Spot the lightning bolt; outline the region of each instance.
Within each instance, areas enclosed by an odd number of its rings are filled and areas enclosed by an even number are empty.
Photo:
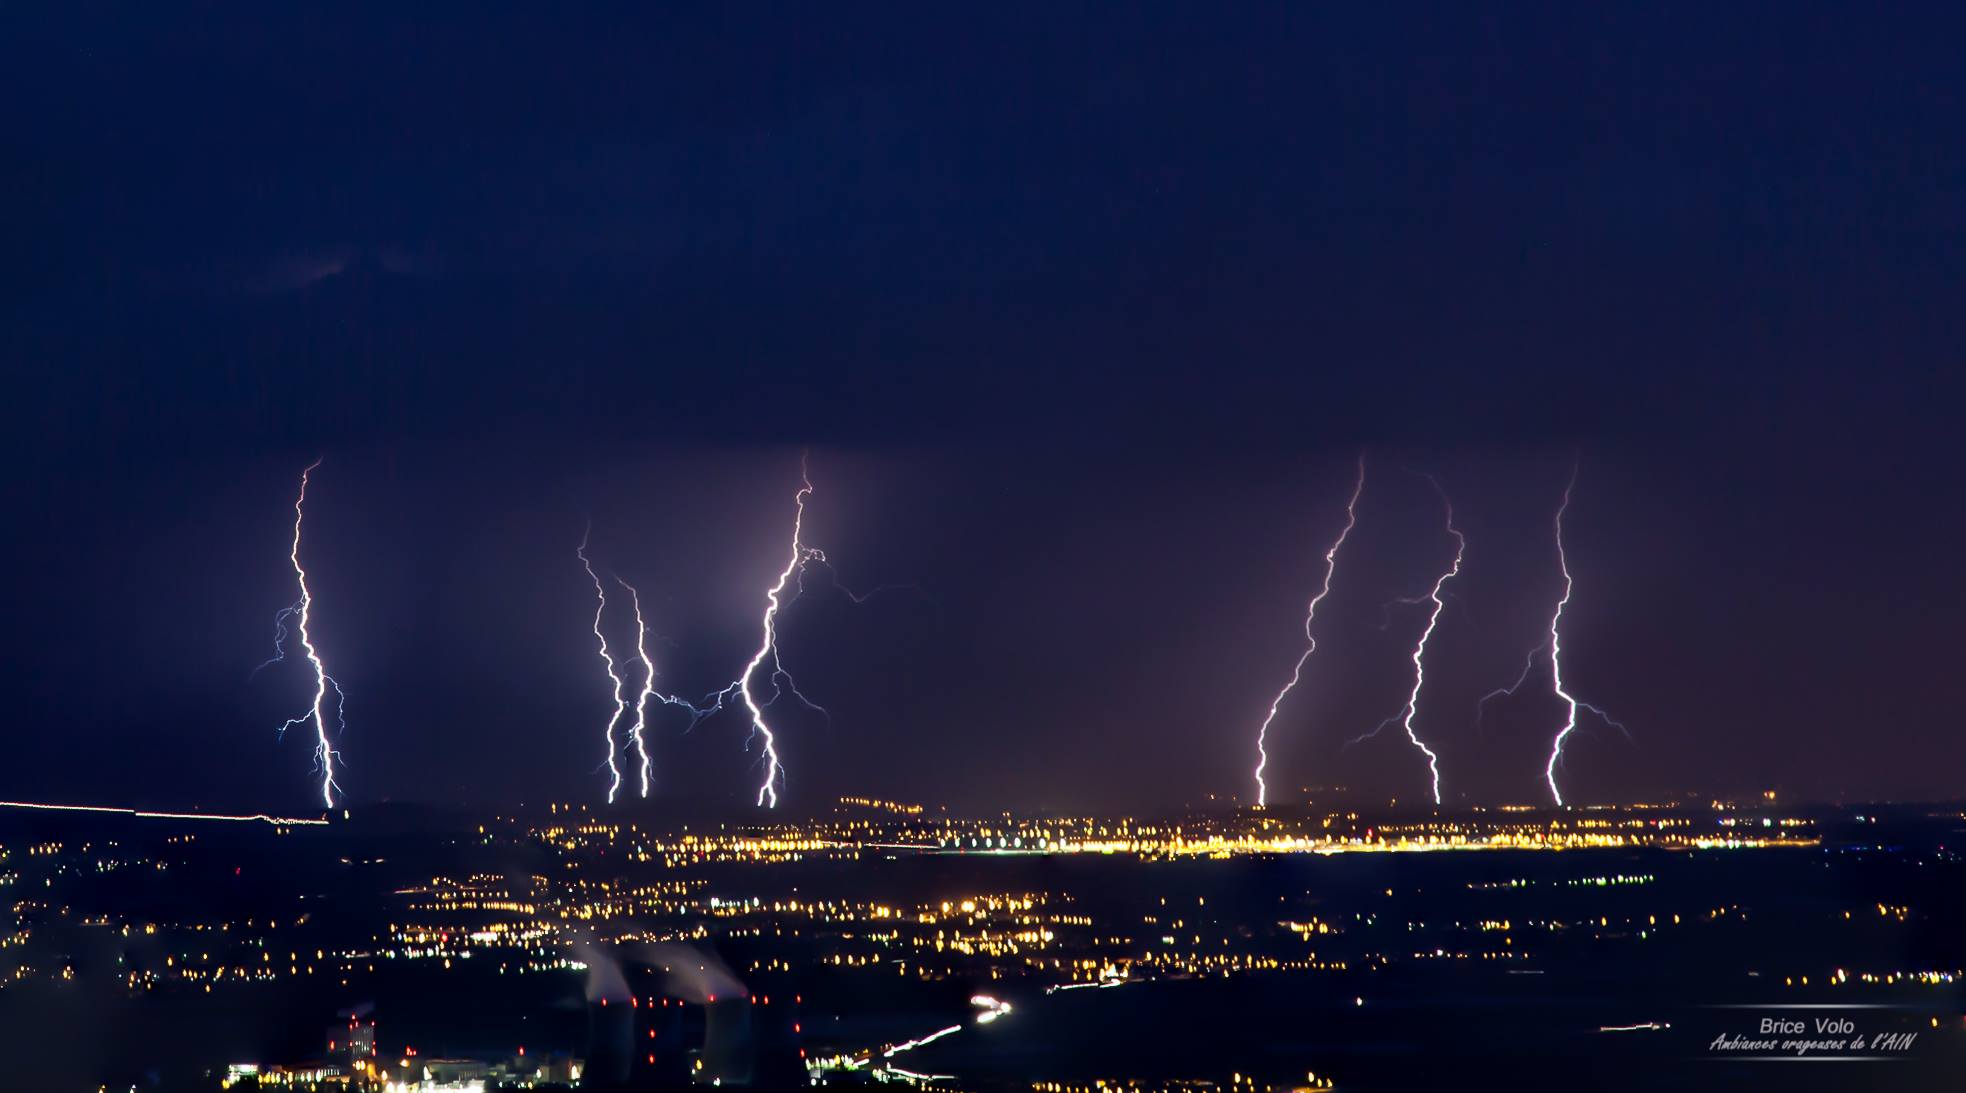
[[[664,702],[691,712],[693,725],[720,712],[733,697],[742,703],[750,719],[750,739],[761,739],[764,776],[755,798],[759,807],[776,807],[785,772],[776,747],[776,736],[764,712],[787,693],[821,716],[831,718],[828,711],[802,693],[782,662],[777,641],[777,619],[780,611],[804,594],[806,569],[813,564],[827,568],[833,586],[857,605],[890,588],[920,590],[908,585],[884,585],[859,593],[840,582],[824,551],[804,544],[803,523],[806,501],[814,491],[807,456],[801,455],[801,484],[794,496],[795,511],[788,560],[766,593],[759,645],[737,677],[698,706],[671,696],[661,696]],[[755,682],[763,672],[772,692],[761,699]]]
[[[1445,605],[1442,593],[1446,582],[1459,575],[1465,552],[1465,535],[1455,526],[1452,503],[1437,479],[1431,475],[1423,475],[1431,484],[1444,505],[1447,532],[1456,541],[1456,552],[1449,567],[1437,579],[1425,600],[1433,605],[1426,624],[1410,656],[1414,667],[1415,681],[1403,710],[1382,722],[1371,731],[1349,742],[1353,744],[1372,737],[1394,722],[1400,722],[1410,742],[1426,756],[1430,772],[1432,796],[1436,805],[1441,804],[1440,779],[1437,754],[1420,739],[1414,727],[1418,701],[1424,686],[1424,657],[1427,644],[1436,628]]]
[[[637,630],[636,654],[644,666],[643,684],[637,696],[635,707],[635,719],[628,735],[638,759],[640,796],[645,798],[649,795],[651,784],[650,759],[646,749],[644,733],[647,722],[647,706],[649,698],[655,694],[655,667],[646,649],[647,627],[640,607],[638,590],[616,575],[616,581],[630,594]]]
[[[771,663],[770,680],[774,688],[774,701],[779,689],[788,690],[809,705],[814,705],[797,691],[795,683],[782,666],[777,645],[776,619],[781,607],[781,597],[792,578],[813,555],[802,543],[802,524],[806,500],[813,491],[806,462],[801,458],[801,487],[795,494],[795,513],[788,562],[766,594],[767,604],[761,622],[761,643],[733,685],[750,716],[753,735],[761,739],[766,773],[757,795],[757,805],[775,807],[778,800],[777,785],[783,781],[783,770],[776,748],[775,736],[764,715],[764,709],[771,702],[760,703],[752,688],[752,680],[767,660]]]
[[[628,735],[638,759],[640,797],[647,798],[652,786],[651,765],[644,737],[649,701],[652,697],[667,705],[684,709],[692,715],[692,724],[709,713],[677,697],[660,692],[655,688],[656,669],[647,650],[648,628],[640,606],[638,590],[618,575],[614,578],[630,596],[637,630],[636,655],[643,667],[643,681],[634,706],[635,719]]]
[[[275,616],[274,654],[255,667],[248,678],[256,677],[260,671],[275,664],[284,662],[286,655],[285,643],[290,634],[287,623],[299,612],[300,604],[297,602],[279,610]]]
[[[325,728],[323,707],[330,688],[336,694],[337,731],[346,727],[342,715],[345,698],[338,684],[327,672],[310,635],[312,597],[300,556],[304,504],[311,473],[322,464],[318,459],[303,470],[294,509],[295,513],[290,558],[299,590],[299,599],[276,615],[275,656],[260,666],[284,660],[289,619],[294,623],[291,634],[299,640],[303,654],[315,672],[316,688],[309,711],[282,724],[279,729],[281,736],[287,729],[312,721],[316,730],[315,763],[322,777],[322,795],[325,806],[332,808],[335,803],[334,752]]]
[[[1573,582],[1562,537],[1563,519],[1571,500],[1579,469],[1575,461],[1553,520],[1554,536],[1561,575],[1563,579],[1563,591],[1551,617],[1548,642],[1553,692],[1566,706],[1566,719],[1554,739],[1545,774],[1555,805],[1562,806],[1564,802],[1556,777],[1556,770],[1562,758],[1564,741],[1576,730],[1579,708],[1589,710],[1610,725],[1629,735],[1627,728],[1598,707],[1578,699],[1565,689],[1561,666],[1560,620],[1572,596]]]
[[[1476,727],[1479,728],[1484,718],[1488,703],[1495,699],[1505,697],[1513,697],[1528,679],[1535,666],[1537,657],[1547,646],[1546,642],[1537,645],[1527,653],[1522,671],[1513,683],[1503,687],[1499,687],[1482,696],[1477,703]]]
[[[1276,696],[1259,730],[1257,745],[1259,760],[1253,772],[1258,791],[1258,807],[1264,807],[1267,802],[1267,788],[1264,778],[1268,757],[1266,746],[1267,731],[1276,717],[1283,700],[1299,682],[1304,668],[1317,647],[1313,627],[1316,611],[1321,601],[1330,593],[1337,554],[1356,524],[1356,506],[1362,491],[1365,469],[1362,453],[1358,460],[1358,470],[1355,486],[1346,505],[1347,519],[1343,528],[1324,554],[1326,570],[1320,590],[1309,600],[1304,624],[1307,646],[1296,662],[1290,679]]]
[[[806,499],[814,492],[805,455],[801,458],[801,487],[794,493],[795,511],[788,561],[766,593],[760,644],[738,676],[731,683],[705,700],[706,708],[689,707],[700,721],[718,712],[733,694],[741,701],[751,720],[750,738],[761,739],[765,772],[755,800],[758,806],[775,808],[785,773],[777,751],[775,735],[764,712],[787,692],[809,708],[825,716],[826,710],[806,697],[781,662],[777,641],[776,619],[781,609],[803,592],[804,567],[810,563],[827,564],[823,551],[803,545],[802,528]],[[762,702],[753,687],[756,676],[768,661],[770,668],[766,674],[773,691]],[[880,589],[860,596],[840,586],[857,603]],[[785,596],[788,586],[793,590],[790,599]]]
[[[805,593],[805,572],[810,565],[819,565],[827,570],[832,587],[856,605],[861,605],[884,592],[897,591],[908,591],[927,598],[927,594],[917,585],[912,584],[892,583],[877,585],[863,592],[850,587],[840,581],[837,571],[831,564],[825,552],[818,548],[807,548],[805,561],[797,568],[797,590],[793,600]]]
[[[606,801],[613,804],[621,784],[621,773],[616,760],[615,728],[627,711],[627,702],[624,693],[624,682],[618,671],[602,628],[602,622],[606,607],[604,586],[596,573],[586,552],[591,532],[591,521],[587,527],[576,553],[594,586],[597,599],[597,606],[592,628],[598,644],[598,650],[608,676],[612,683],[615,708],[606,725],[607,754],[605,764],[611,778]],[[644,755],[644,777],[646,780],[646,759]]]

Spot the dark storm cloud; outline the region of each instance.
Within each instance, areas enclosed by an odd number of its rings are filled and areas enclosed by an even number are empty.
[[[1585,454],[1570,540],[1578,582],[1566,672],[1635,729],[1580,741],[1574,776],[1588,797],[1784,783],[1814,794],[1948,793],[1962,771],[1907,759],[1948,738],[1960,479],[1956,447],[1962,86],[1946,13],[1868,20],[1827,5],[1687,11],[1637,5],[1549,12],[1073,8],[482,12],[462,22],[373,13],[207,17],[72,8],[6,15],[8,271],[0,343],[10,367],[5,568],[18,795],[281,802],[305,795],[304,758],[262,729],[291,715],[278,676],[243,683],[285,601],[284,512],[298,466],[325,454],[311,551],[322,580],[321,630],[350,689],[349,783],[357,794],[481,799],[587,793],[600,715],[573,546],[583,508],[595,514],[597,550],[660,603],[676,689],[716,687],[752,642],[762,576],[779,564],[797,448],[815,446],[814,534],[853,584],[919,581],[934,601],[806,602],[786,635],[833,724],[786,713],[793,792],[946,796],[968,804],[1163,804],[1244,789],[1253,726],[1295,654],[1304,599],[1356,450],[1373,461],[1352,572],[1340,574],[1312,682],[1282,736],[1289,778],[1411,791],[1410,755],[1334,746],[1387,714],[1402,692],[1402,615],[1378,631],[1379,606],[1437,571],[1437,515],[1399,466],[1440,472],[1470,528],[1468,576],[1442,629],[1430,706],[1450,772],[1484,800],[1529,796],[1548,715],[1532,701],[1474,732],[1472,699],[1516,673],[1554,594],[1547,520],[1573,449]],[[664,739],[676,791],[750,784],[732,725]]]

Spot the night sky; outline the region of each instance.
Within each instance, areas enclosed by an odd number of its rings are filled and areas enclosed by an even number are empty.
[[[1586,720],[1564,777],[1578,801],[1765,789],[1811,798],[1954,797],[1962,781],[1960,397],[1966,274],[1966,76],[1958,17],[1792,4],[1361,8],[1357,6],[717,5],[697,14],[559,4],[447,20],[257,8],[29,4],[0,13],[1,360],[6,362],[0,621],[7,753],[0,798],[300,810],[314,803],[306,734],[273,731],[305,705],[312,680],[291,663],[251,676],[294,589],[285,556],[298,471],[321,456],[307,513],[318,644],[348,693],[343,785],[353,801],[599,800],[607,692],[589,632],[593,594],[572,552],[591,516],[594,561],[641,585],[667,687],[694,696],[726,683],[755,646],[764,589],[784,559],[802,449],[815,484],[806,531],[848,585],[913,584],[856,606],[816,572],[782,621],[784,660],[833,719],[779,707],[792,804],[858,792],[962,807],[1167,808],[1249,790],[1255,728],[1302,647],[1302,619],[1362,450],[1368,479],[1307,677],[1274,729],[1273,786],[1344,783],[1373,801],[1424,793],[1425,763],[1397,736],[1339,748],[1402,705],[1420,613],[1390,600],[1422,593],[1452,554],[1425,471],[1452,494],[1469,547],[1431,651],[1420,718],[1456,802],[1540,801],[1542,756],[1561,713],[1541,677],[1476,727],[1474,699],[1515,676],[1560,591],[1549,521],[1575,455],[1582,463],[1566,535],[1576,587],[1563,639],[1570,689],[1620,716],[1631,739]],[[757,778],[738,717],[653,731],[660,794],[707,807],[748,799]]]

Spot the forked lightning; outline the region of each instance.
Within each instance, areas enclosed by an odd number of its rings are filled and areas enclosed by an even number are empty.
[[[282,723],[278,732],[312,721],[316,731],[315,764],[321,778],[321,791],[324,804],[333,808],[338,787],[335,778],[335,760],[338,754],[333,747],[326,729],[324,708],[328,692],[332,689],[336,697],[337,733],[343,728],[342,714],[344,697],[339,685],[327,672],[310,631],[313,601],[300,553],[304,506],[311,473],[322,464],[318,459],[303,470],[294,507],[295,517],[289,557],[299,589],[299,598],[276,615],[275,655],[267,664],[284,661],[289,619],[293,621],[292,635],[298,638],[304,656],[315,673],[315,691],[308,712]]]
[[[1300,682],[1305,666],[1317,647],[1313,626],[1318,606],[1330,594],[1335,567],[1335,558],[1357,522],[1356,507],[1363,488],[1365,470],[1364,459],[1362,454],[1358,459],[1356,481],[1346,506],[1346,523],[1324,554],[1326,568],[1321,588],[1309,601],[1304,623],[1306,647],[1296,662],[1289,680],[1275,697],[1259,730],[1257,742],[1258,760],[1253,775],[1257,788],[1258,807],[1267,805],[1267,787],[1264,776],[1269,757],[1266,747],[1268,730],[1276,718],[1283,701]]]

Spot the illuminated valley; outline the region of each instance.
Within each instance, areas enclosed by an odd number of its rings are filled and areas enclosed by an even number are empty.
[[[1888,1005],[1930,1037],[1959,1037],[1960,942],[1935,926],[1960,912],[1957,811],[1784,809],[1767,802],[1373,814],[1295,806],[1151,817],[958,817],[916,804],[849,798],[807,821],[675,823],[557,803],[478,819],[380,807],[334,815],[329,825],[200,825],[119,815],[7,813],[0,883],[10,900],[0,948],[0,1016],[19,1021],[168,1012],[226,1035],[136,1039],[90,1063],[108,1089],[148,1069],[186,1089],[429,1090],[905,1083],[938,1090],[1383,1088],[1385,1037],[1446,1037],[1465,1058],[1488,1022],[1535,1019],[1556,1052],[1601,1053],[1633,1038],[1690,1036],[1734,1003]],[[1150,1035],[1086,1040],[1068,1030],[1130,1013]],[[1279,1053],[1275,1021],[1302,1019],[1329,1031]],[[1410,1023],[1478,996],[1488,1016]],[[254,1020],[272,1011],[314,1015],[302,1028]],[[78,1059],[45,1064],[73,1077]]]

